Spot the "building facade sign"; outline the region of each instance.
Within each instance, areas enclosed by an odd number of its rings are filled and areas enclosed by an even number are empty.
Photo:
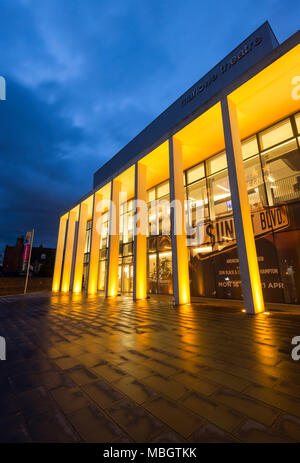
[[[230,247],[236,245],[236,239],[233,215],[222,219],[220,219],[206,223],[200,222],[195,227],[196,231],[195,235],[190,242],[192,246],[200,246],[193,249],[193,254],[200,254],[200,258],[204,258],[211,257],[213,254],[221,252]],[[277,231],[288,227],[289,223],[287,207],[284,205],[275,207],[265,208],[261,210],[255,211],[251,214],[254,234],[255,238],[263,236],[269,233]],[[201,251],[204,252],[201,257]]]

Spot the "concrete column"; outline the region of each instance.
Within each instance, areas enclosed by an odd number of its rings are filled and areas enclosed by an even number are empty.
[[[146,166],[140,163],[135,163],[135,211],[134,234],[134,263],[133,286],[133,299],[136,300],[147,298],[147,219],[148,221],[147,204],[146,177]]]
[[[119,196],[121,191],[121,183],[113,179],[111,191],[111,200],[109,216],[109,232],[108,255],[107,275],[106,288],[105,292],[107,297],[115,297],[118,293],[118,277],[119,255],[119,231],[120,209],[120,200]]]
[[[99,204],[103,198],[101,194],[95,193],[94,197],[93,208],[92,228],[91,237],[91,245],[89,262],[88,277],[87,294],[96,294],[98,287],[98,279],[99,261],[100,235],[99,222],[101,218],[102,210],[101,204]]]
[[[78,238],[79,224],[78,220],[77,219],[75,223],[74,236],[74,240],[73,249],[72,260],[70,278],[70,284],[69,291],[72,292],[73,290],[74,277],[75,271],[76,255]]]
[[[187,243],[185,228],[184,199],[183,167],[182,160],[182,150],[180,142],[173,137],[169,139],[169,160],[170,182],[170,199],[173,206],[171,209],[171,227],[172,249],[173,290],[175,305],[190,303],[190,294],[189,271]]]
[[[76,217],[76,211],[72,210],[69,214],[68,225],[66,245],[64,260],[63,272],[61,290],[64,292],[68,292],[70,288],[70,281],[72,261],[73,254],[74,238],[75,227]]]
[[[60,220],[56,252],[54,271],[53,277],[52,288],[52,292],[58,292],[60,289],[61,275],[62,271],[62,267],[64,248],[66,230],[66,226],[68,217],[66,215],[62,217],[61,216]]]
[[[73,285],[73,292],[79,293],[82,289],[83,268],[84,256],[84,251],[86,236],[86,229],[87,219],[88,207],[87,203],[81,203],[80,207],[79,216],[78,234],[77,239],[77,243],[75,263],[75,267]]]
[[[254,236],[244,169],[237,115],[235,105],[230,99],[225,97],[221,101],[224,134],[230,187],[234,221],[240,269],[245,307],[248,314],[255,314],[264,311],[264,303]]]

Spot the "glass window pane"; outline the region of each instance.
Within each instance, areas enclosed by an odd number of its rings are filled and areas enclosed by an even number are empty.
[[[250,159],[244,163],[247,188],[250,207],[251,210],[256,210],[261,208],[266,205],[265,189],[260,160],[258,156],[253,157],[255,158]]]
[[[104,289],[105,291],[106,272],[107,268],[107,261],[105,260],[103,260],[99,262],[99,266],[98,281],[98,289],[103,291]]]
[[[159,229],[159,234],[168,235],[170,234],[170,201],[168,196],[165,197],[159,200],[158,205],[158,209]]]
[[[263,150],[275,145],[293,136],[293,133],[290,121],[291,120],[287,119],[271,127],[259,134],[261,146]]]
[[[172,294],[172,253],[170,252],[159,253],[158,278],[158,292],[164,294]]]
[[[85,244],[84,253],[88,253],[90,252],[91,238],[91,228],[89,228],[88,230],[87,228],[86,235]]]
[[[295,119],[298,133],[300,133],[300,113],[299,113],[295,115]]]
[[[124,202],[120,204],[120,213],[121,215],[125,213],[126,211],[126,201],[124,204]]]
[[[157,187],[157,199],[158,199],[164,196],[169,194],[169,181],[167,181]]]
[[[206,180],[204,179],[195,183],[187,188],[189,214],[190,217],[192,213],[193,218],[195,218],[197,213],[199,214],[197,215],[205,218],[209,216],[208,205],[208,200],[207,193]],[[192,223],[194,224],[194,219]]]
[[[133,205],[134,207],[133,200],[129,200],[127,204],[127,210],[128,212],[133,210]]]
[[[154,188],[150,190],[149,189],[147,193],[148,197],[147,202],[150,202],[155,200],[155,188]]]
[[[148,291],[151,293],[157,293],[157,254],[155,253],[153,254],[148,254]]]
[[[256,135],[251,137],[245,140],[241,143],[242,147],[242,153],[243,159],[246,159],[258,153],[258,147]]]
[[[298,199],[300,196],[300,155],[296,139],[293,139],[267,151],[262,154],[262,159],[269,205],[273,205],[282,202]]]
[[[148,209],[148,224],[149,224],[148,228],[150,236],[158,235],[159,233],[159,227],[158,208],[157,201],[152,201],[149,206]]]
[[[213,220],[219,216],[226,215],[232,212],[231,197],[230,188],[229,183],[228,172],[227,170],[223,172],[213,176],[208,179],[209,198],[211,220]]]
[[[204,163],[202,163],[188,170],[187,171],[187,184],[189,184],[198,180],[199,180],[205,176]]]
[[[227,166],[226,152],[225,151],[207,160],[207,170],[208,174],[212,174],[226,168]]]

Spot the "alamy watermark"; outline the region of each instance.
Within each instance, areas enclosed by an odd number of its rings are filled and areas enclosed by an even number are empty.
[[[294,86],[292,90],[291,95],[292,99],[296,101],[299,100],[300,100],[300,76],[294,76],[291,81],[292,86]]]
[[[6,100],[6,81],[4,77],[2,76],[0,76],[0,100]]]
[[[2,360],[6,360],[6,341],[4,337],[0,336],[0,361]]]
[[[292,338],[291,344],[295,346],[292,350],[291,353],[292,359],[295,361],[299,361],[300,359],[300,336],[296,336]]]
[[[146,201],[140,200],[134,200],[133,214],[127,226],[130,228],[133,235],[143,235],[156,236],[159,232],[163,235],[170,235],[171,223],[173,223],[174,235],[180,235],[185,234],[187,239],[187,245],[192,246],[203,242],[205,233],[204,224],[204,211],[205,205],[204,200],[193,200],[189,199],[182,202],[178,200],[169,201],[165,199],[153,200],[149,205]],[[113,201],[106,199],[100,199],[96,205],[96,211],[100,216],[96,222],[96,229],[98,234],[102,235],[104,225],[104,211],[110,211],[110,224],[108,232],[109,236],[118,234],[118,222],[117,218],[121,213],[118,207]],[[126,204],[126,193],[120,193],[119,204]]]

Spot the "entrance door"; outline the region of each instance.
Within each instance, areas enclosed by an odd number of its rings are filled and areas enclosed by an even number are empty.
[[[122,292],[132,292],[133,290],[133,264],[123,264],[122,267]]]

